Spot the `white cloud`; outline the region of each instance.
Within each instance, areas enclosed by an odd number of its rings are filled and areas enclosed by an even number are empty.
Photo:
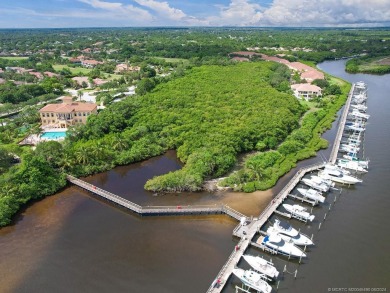
[[[247,0],[232,0],[229,6],[219,6],[220,10],[220,16],[211,18],[212,24],[223,25],[239,25],[237,26],[253,25],[261,21],[262,15],[261,11],[263,10],[259,4],[253,3]]]
[[[390,0],[287,0],[275,0],[268,8],[264,8],[254,1],[248,0],[231,0],[229,6],[220,6],[220,12],[218,16],[213,16],[209,18],[213,25],[231,25],[244,26],[248,25],[267,26],[327,26],[372,24],[377,23],[390,22]]]
[[[121,3],[108,2],[97,0],[77,0],[80,2],[90,5],[94,8],[108,11],[111,12],[105,15],[109,18],[111,17],[115,18],[116,17],[125,17],[133,19],[137,21],[150,21],[154,18],[148,11],[134,6],[129,4],[130,5],[125,5]]]
[[[169,3],[167,2],[161,2],[153,0],[133,0],[140,5],[148,8],[152,10],[158,15],[164,18],[177,21],[184,19],[187,16],[182,10],[170,7]]]

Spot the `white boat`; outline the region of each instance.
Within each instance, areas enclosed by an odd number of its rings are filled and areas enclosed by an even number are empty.
[[[310,188],[311,189],[297,188],[297,191],[305,197],[309,199],[311,199],[317,202],[321,202],[322,204],[325,200],[325,198],[326,197],[322,196],[321,192],[315,190]]]
[[[232,273],[236,276],[247,286],[262,293],[269,293],[272,291],[272,287],[264,280],[264,275],[251,270],[244,270],[239,268],[235,268]]]
[[[310,178],[303,178],[301,181],[308,186],[323,192],[325,192],[329,191],[330,187],[330,186],[324,183],[313,180]]]
[[[352,144],[341,144],[340,147],[339,151],[344,152],[359,152],[360,148],[356,145]]]
[[[338,159],[337,164],[339,167],[351,170],[357,172],[362,173],[366,173],[367,171],[366,169],[359,164],[359,162],[346,159]]]
[[[318,176],[324,179],[331,180],[338,183],[347,184],[349,185],[359,183],[363,181],[355,177],[346,174],[349,174],[349,172],[336,166],[333,166],[333,168],[326,168],[323,170],[318,172]]]
[[[363,113],[358,111],[359,110],[354,109],[352,112],[348,113],[348,116],[351,117],[362,118],[366,119],[366,120],[370,118],[370,115],[368,114]]]
[[[356,82],[355,85],[355,89],[358,89],[362,91],[366,90],[367,86],[363,81],[358,81],[360,82]]]
[[[311,175],[310,179],[314,181],[315,182],[328,185],[330,187],[334,187],[335,185],[335,183],[334,182],[330,180],[324,179],[316,175]]]
[[[360,132],[364,132],[365,130],[365,128],[364,127],[360,127],[355,125],[345,125],[345,129],[348,130],[350,130]]]
[[[277,279],[277,278],[279,274],[278,270],[274,267],[273,263],[269,262],[263,258],[259,256],[254,256],[245,254],[243,257],[248,264],[256,271],[267,276],[272,279]]]
[[[349,153],[345,155],[343,155],[344,160],[345,159],[351,161],[356,162],[362,167],[367,169],[368,168],[369,160],[361,160],[358,158],[356,153]]]
[[[362,112],[366,112],[367,110],[367,106],[366,106],[362,104],[359,104],[355,105],[351,105],[351,107],[357,110]]]
[[[306,254],[292,242],[288,242],[282,239],[278,234],[274,233],[263,237],[265,236],[260,236],[260,237],[257,242],[261,244],[266,246],[276,252],[290,257],[298,257],[296,258],[306,257]]]
[[[297,205],[283,204],[283,206],[287,211],[291,213],[291,214],[294,218],[301,219],[305,221],[313,221],[315,217],[315,216],[306,211],[307,209],[299,205]]]
[[[279,219],[275,219],[273,226],[270,226],[267,230],[267,234],[277,233],[285,240],[294,242],[295,245],[312,245],[314,244],[310,238],[297,230],[291,226],[288,222],[280,221]]]

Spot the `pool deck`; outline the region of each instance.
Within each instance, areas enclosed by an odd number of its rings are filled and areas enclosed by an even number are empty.
[[[64,139],[64,137],[62,137],[50,139],[42,137],[41,136],[43,133],[48,132],[60,133],[65,132],[69,129],[66,128],[44,128],[40,135],[36,134],[32,134],[28,136],[21,141],[20,140],[19,145],[28,145],[35,146],[41,142],[44,141],[60,141]]]

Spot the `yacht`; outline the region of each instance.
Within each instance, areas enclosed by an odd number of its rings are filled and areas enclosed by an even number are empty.
[[[267,234],[278,233],[280,237],[287,241],[292,241],[296,245],[312,245],[314,244],[311,239],[307,236],[301,233],[290,225],[288,222],[280,221],[279,219],[275,219],[273,226],[270,226],[267,230]]]
[[[259,256],[254,256],[245,254],[243,257],[248,264],[256,271],[267,276],[268,277],[272,279],[277,279],[277,278],[279,274],[278,270],[275,268],[272,262],[269,262],[263,258]]]
[[[358,164],[359,165],[364,168],[368,168],[369,160],[361,160],[358,158],[356,153],[349,153],[345,155],[343,155],[344,160],[345,159],[351,161],[357,162]]]
[[[346,175],[345,170],[339,169],[343,171],[336,170],[332,171],[333,170],[328,170],[324,169],[326,170],[320,171],[318,172],[318,176],[319,176],[324,179],[331,180],[338,183],[351,185],[352,184],[360,183],[363,181],[362,180],[352,176],[348,175]]]
[[[313,221],[315,217],[315,216],[306,211],[307,209],[299,205],[282,204],[282,205],[287,211],[291,213],[291,216],[297,218],[297,219],[301,219],[305,221]]]
[[[347,169],[360,173],[365,173],[368,171],[361,165],[360,165],[358,161],[353,161],[346,159],[338,159],[337,164],[339,167]]]
[[[281,236],[276,233],[272,233],[272,234],[265,236],[260,236],[260,237],[257,241],[257,243],[264,245],[278,253],[288,256],[300,258],[301,257],[306,257],[306,254],[292,242],[288,242],[282,239]]]
[[[354,109],[352,112],[348,113],[349,118],[350,117],[363,118],[367,120],[371,117],[370,116],[369,114],[366,114]]]
[[[334,182],[330,180],[324,179],[316,175],[311,175],[310,179],[318,184],[324,184],[328,186],[330,187],[328,188],[334,187],[335,183]]]
[[[297,188],[297,190],[300,194],[309,199],[314,200],[314,201],[323,203],[325,201],[325,197],[323,196],[322,196],[321,192],[315,190],[310,188],[311,189]]]
[[[232,273],[236,276],[247,286],[262,293],[269,293],[272,291],[272,287],[263,279],[265,279],[265,275],[257,273],[257,272],[250,270],[244,270],[239,268],[235,268]]]
[[[367,110],[367,106],[366,106],[362,104],[359,104],[355,105],[351,105],[352,108],[357,110],[361,112],[366,112]]]
[[[309,178],[303,178],[301,181],[308,186],[312,188],[316,189],[320,191],[325,192],[329,191],[330,187],[330,186],[326,184],[321,182],[317,182]]]

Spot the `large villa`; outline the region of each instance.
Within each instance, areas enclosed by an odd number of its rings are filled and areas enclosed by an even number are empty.
[[[78,124],[85,124],[89,115],[93,114],[97,114],[97,105],[93,103],[88,103],[74,102],[72,97],[67,96],[62,98],[63,104],[49,104],[39,110],[42,124],[42,127],[47,128],[47,127],[54,128],[67,128],[70,126]]]

